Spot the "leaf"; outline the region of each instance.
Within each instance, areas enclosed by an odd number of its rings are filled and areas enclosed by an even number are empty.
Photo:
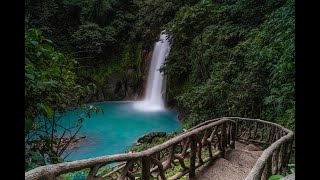
[[[53,110],[47,105],[42,103],[38,103],[37,106],[38,111],[39,111],[46,115],[46,116],[51,117],[53,114]]]
[[[25,118],[25,132],[27,132],[32,128],[33,122],[32,124],[32,119],[30,118]]]
[[[51,117],[53,115],[53,111],[49,106],[45,106],[45,110],[47,114],[48,117]]]
[[[48,39],[45,39],[43,40],[51,44],[54,43],[52,41]]]
[[[292,174],[295,173],[295,168],[290,168],[290,171]]]
[[[33,159],[37,161],[40,161],[44,159],[39,153],[32,152],[30,153]]]
[[[42,54],[42,52],[37,52],[36,55],[36,57],[40,57]]]
[[[30,43],[35,46],[37,46],[39,43],[36,41],[32,41],[31,39]]]
[[[32,80],[35,78],[33,75],[29,74],[25,74],[25,78],[26,77]]]
[[[40,43],[42,43],[42,42],[45,38],[46,37],[42,36],[40,38]]]
[[[268,180],[278,180],[284,177],[285,176],[279,175],[273,175],[271,176],[270,176]]]

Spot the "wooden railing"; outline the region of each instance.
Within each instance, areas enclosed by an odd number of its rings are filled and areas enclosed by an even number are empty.
[[[220,157],[225,157],[226,150],[234,148],[236,135],[236,124],[233,120],[225,118],[221,118],[198,127],[175,137],[162,144],[156,146],[144,151],[135,153],[106,156],[51,165],[38,167],[25,173],[26,180],[59,179],[61,175],[70,172],[91,168],[86,178],[87,180],[100,179],[116,179],[121,180],[128,179],[132,180],[137,179],[147,180],[156,178],[157,179],[178,179],[188,173],[189,178],[194,178],[195,176],[196,169],[202,166],[206,163]],[[115,162],[121,163],[116,166],[109,168],[105,171],[98,174],[99,168]],[[177,167],[182,168],[176,174],[173,170]],[[173,173],[168,176],[169,172]]]
[[[265,121],[257,119],[252,119],[236,117],[225,117],[225,118],[234,120],[236,122],[237,140],[242,141],[249,142],[261,145],[270,146],[266,149],[265,149],[250,172],[247,176],[245,180],[259,180],[261,179],[266,180],[272,175],[283,173],[286,169],[288,164],[291,153],[294,136],[292,131],[281,126],[275,123]]]
[[[194,178],[196,169],[213,160],[219,157],[225,157],[226,151],[235,148],[235,140],[262,145],[268,147],[262,154],[246,178],[246,180],[251,180],[266,179],[271,175],[283,172],[285,169],[290,157],[293,140],[293,132],[277,124],[257,119],[252,119],[236,117],[224,117],[207,121],[198,125],[175,137],[162,144],[141,152],[126,154],[121,154],[94,158],[39,167],[25,173],[26,180],[51,179],[59,179],[60,175],[89,168],[91,168],[86,178],[87,180],[100,179],[116,179],[120,180],[129,179],[140,179],[144,180],[153,179],[178,179],[183,176],[188,174],[188,178]],[[109,167],[98,174],[99,169],[114,162],[118,162],[116,166]],[[180,168],[178,172],[174,171],[175,168]]]

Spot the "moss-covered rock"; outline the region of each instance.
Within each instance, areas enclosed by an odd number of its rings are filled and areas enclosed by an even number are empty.
[[[137,142],[142,143],[151,143],[154,138],[157,137],[162,137],[166,136],[166,132],[153,132],[146,134],[141,137],[137,140]]]

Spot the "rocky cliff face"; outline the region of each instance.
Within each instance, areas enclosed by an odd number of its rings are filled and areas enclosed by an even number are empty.
[[[141,64],[143,75],[141,81],[140,88],[137,95],[137,99],[142,99],[144,97],[145,89],[146,89],[148,76],[149,68],[152,56],[152,50],[148,51],[146,49],[143,53],[143,60]]]
[[[138,68],[131,68],[115,71],[109,76],[105,80],[104,86],[102,90],[97,90],[97,92],[89,95],[84,101],[85,102],[111,101],[135,100],[141,99],[143,97],[147,79],[148,71],[150,63],[152,52],[148,50],[143,50],[141,53],[141,62]],[[139,78],[138,74],[143,74]]]

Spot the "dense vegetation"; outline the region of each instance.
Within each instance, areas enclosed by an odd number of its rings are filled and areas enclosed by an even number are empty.
[[[44,123],[54,127],[58,120],[53,115],[57,112],[63,113],[68,108],[79,107],[82,103],[90,101],[132,99],[142,88],[147,56],[160,32],[165,29],[171,35],[172,46],[170,54],[162,70],[166,73],[169,105],[176,108],[182,116],[181,120],[189,127],[209,119],[224,116],[236,116],[266,119],[283,125],[293,130],[295,125],[295,28],[295,5],[293,0],[186,0],[182,1],[164,0],[37,0],[26,0],[25,24],[26,62],[25,69],[26,77],[26,103],[25,114],[26,134],[37,129]],[[38,142],[42,147],[26,149],[26,169],[30,169],[42,164],[59,162],[61,153],[53,149],[54,139],[52,130]],[[92,110],[91,106],[85,116]]]
[[[144,58],[152,48],[152,44],[162,29],[162,26],[171,20],[182,3],[175,3],[165,0],[155,2],[151,1],[97,0],[55,0],[33,1],[27,0],[25,3],[26,7],[25,20],[25,56],[26,60],[25,71],[26,96],[25,113],[26,149],[26,170],[42,165],[59,162],[63,160],[62,154],[67,146],[62,146],[60,142],[64,136],[74,137],[75,133],[68,133],[72,129],[81,129],[81,123],[85,117],[89,117],[92,110],[99,111],[93,107],[83,107],[86,111],[79,115],[79,123],[74,127],[62,127],[66,129],[62,135],[57,133],[57,128],[61,126],[61,118],[68,109],[82,107],[84,102],[102,100],[121,100],[125,98],[132,98],[142,85],[142,78],[144,71]],[[153,14],[149,15],[152,10]]]
[[[245,0],[241,1],[224,1],[217,3],[210,1],[202,1],[193,6],[180,8],[175,17],[167,26],[173,36],[173,47],[164,69],[168,79],[169,94],[187,116],[185,121],[190,125],[194,125],[202,121],[212,118],[224,116],[236,116],[258,118],[274,121],[294,130],[294,112],[295,108],[294,87],[295,68],[294,41],[295,36],[294,31],[294,1],[266,1]]]
[[[76,61],[65,56],[53,48],[51,40],[45,38],[39,30],[31,29],[25,33],[25,132],[26,162],[25,166],[27,170],[40,165],[44,165],[48,163],[56,163],[64,160],[60,157],[68,145],[61,144],[61,139],[68,135],[71,137],[77,134],[71,130],[81,128],[81,123],[86,117],[90,117],[90,113],[100,111],[97,107],[81,104],[80,98],[87,95],[91,88],[82,86],[76,83],[76,75],[74,71]],[[79,123],[73,126],[62,126],[61,118],[65,113],[67,109],[76,108],[82,109],[78,120]],[[61,127],[65,130],[62,135],[57,133],[57,127]]]
[[[140,93],[143,83],[143,74],[145,70],[145,58],[152,48],[154,42],[165,24],[174,18],[175,12],[184,4],[191,4],[188,1],[184,2],[174,3],[168,0],[151,1],[133,0],[134,1],[120,0],[56,0],[34,1],[26,0],[26,28],[36,28],[41,30],[45,36],[53,41],[55,46],[64,53],[76,59],[79,64],[76,68],[77,77],[77,81],[86,85],[90,83],[94,83],[96,87],[96,91],[90,96],[82,100],[85,101],[120,100],[133,98],[135,93]]]

